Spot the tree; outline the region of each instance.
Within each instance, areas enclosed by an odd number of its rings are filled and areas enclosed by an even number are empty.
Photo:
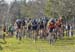
[[[15,18],[19,18],[17,17],[21,18],[24,17],[22,18],[27,17],[32,17],[30,18],[37,17],[43,17],[44,15],[44,9],[46,2],[46,0],[34,0],[36,1],[33,0],[26,3],[26,0],[23,0],[19,1],[17,0],[15,1],[12,3],[11,4],[10,14],[12,18],[13,16],[13,20]]]
[[[75,9],[75,0],[48,0],[48,3],[45,9],[46,15],[50,17],[63,16],[69,16],[67,17],[72,16],[70,17],[74,16],[75,11],[74,7]]]
[[[2,0],[0,2],[0,23],[1,25],[6,22],[7,11],[8,9],[8,4],[4,2],[6,1]]]
[[[21,10],[22,8],[21,12],[23,16],[26,15],[24,16],[35,17],[40,17],[44,16],[44,7],[46,2],[45,1],[47,0],[37,0],[35,1],[30,1],[24,5],[21,5]]]

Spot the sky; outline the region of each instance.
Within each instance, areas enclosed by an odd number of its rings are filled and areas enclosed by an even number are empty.
[[[14,1],[15,0],[4,0],[8,3],[10,3]],[[37,1],[35,0],[26,0],[26,2],[33,1]]]
[[[10,4],[10,3],[14,1],[15,0],[5,0],[6,2]],[[27,3],[29,0],[26,0]]]
[[[13,1],[15,0],[4,0],[8,3],[9,3]]]

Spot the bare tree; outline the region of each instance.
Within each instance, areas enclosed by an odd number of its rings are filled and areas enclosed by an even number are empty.
[[[8,4],[4,2],[4,0],[0,1],[0,24],[7,22],[6,21],[7,12],[8,8]]]

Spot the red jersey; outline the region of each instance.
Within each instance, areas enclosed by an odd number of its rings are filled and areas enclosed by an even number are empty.
[[[51,29],[51,28],[55,28],[55,24],[51,23],[50,23],[48,28]]]
[[[61,22],[59,21],[56,22],[56,27],[61,27]]]

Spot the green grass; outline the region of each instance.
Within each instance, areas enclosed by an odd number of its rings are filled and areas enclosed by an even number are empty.
[[[49,44],[47,41],[43,40],[37,40],[34,44],[33,40],[29,39],[26,39],[28,38],[21,40],[23,41],[16,40],[16,38],[8,38],[6,39],[7,43],[6,44],[2,43],[3,41],[4,40],[0,39],[0,52],[75,52],[75,38],[69,38],[69,39],[65,37],[63,40],[56,40],[58,41],[54,44]]]

